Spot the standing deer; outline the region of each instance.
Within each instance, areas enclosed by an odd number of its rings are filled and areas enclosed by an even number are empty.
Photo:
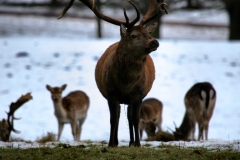
[[[142,103],[142,106],[140,112],[140,120],[139,125],[140,135],[140,139],[142,139],[142,134],[144,129],[147,134],[148,138],[154,137],[155,135],[156,128],[158,128],[158,133],[162,131],[161,125],[162,123],[162,109],[163,107],[162,102],[154,98],[147,98],[149,99],[145,99]]]
[[[5,119],[3,118],[1,122],[0,120],[0,141],[5,141],[3,142],[9,141],[10,137],[12,131],[16,133],[20,133],[20,131],[18,131],[15,129],[14,128],[14,120],[20,118],[15,118],[14,116],[14,112],[19,108],[25,103],[31,99],[32,99],[32,97],[30,93],[25,94],[27,95],[22,95],[16,102],[12,102],[9,107],[10,108],[9,112],[6,112],[8,116],[7,115],[7,119]]]
[[[186,108],[186,112],[182,123],[180,127],[181,128],[176,128],[176,132],[174,132],[175,138],[178,140],[194,140],[195,126],[197,121],[198,125],[199,131],[198,137],[198,140],[204,140],[204,137],[203,132],[205,132],[205,140],[208,140],[208,134],[209,122],[213,114],[214,108],[215,108],[216,96],[216,92],[214,88],[211,83],[207,82],[203,82],[201,83],[197,83],[191,87],[187,93],[186,94],[184,100]]]
[[[95,71],[95,78],[98,88],[102,94],[107,100],[110,112],[110,133],[109,146],[113,147],[118,145],[118,129],[120,113],[120,104],[128,104],[128,109],[127,114],[130,132],[130,140],[129,145],[140,146],[139,133],[139,119],[142,100],[151,89],[155,76],[155,70],[153,62],[149,54],[160,46],[157,40],[150,36],[157,26],[157,22],[147,26],[145,24],[152,20],[164,10],[167,14],[165,7],[166,3],[163,2],[159,3],[158,0],[150,0],[149,9],[140,22],[139,25],[133,26],[140,20],[140,12],[133,2],[129,0],[128,1],[134,8],[136,10],[137,14],[136,18],[130,22],[124,7],[124,15],[126,22],[117,20],[109,17],[100,12],[92,0],[79,0],[94,12],[97,17],[112,24],[120,26],[120,33],[121,37],[120,41],[113,44],[105,51],[97,63]],[[75,0],[71,0],[68,6],[66,7],[58,18],[62,18],[67,11],[71,6]],[[133,127],[134,127],[135,137],[134,141]]]
[[[80,141],[80,137],[82,128],[82,126],[87,116],[87,112],[89,107],[89,97],[82,91],[74,91],[70,92],[67,96],[63,97],[62,98],[62,93],[65,89],[67,85],[65,84],[60,87],[51,87],[50,85],[46,85],[47,90],[51,91],[50,92],[54,107],[54,113],[57,119],[58,123],[58,137],[57,139],[59,142],[64,125],[64,124],[69,123],[71,124],[72,132],[74,140],[75,141]]]

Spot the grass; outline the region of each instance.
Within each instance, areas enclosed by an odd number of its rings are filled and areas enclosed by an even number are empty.
[[[49,147],[33,148],[26,149],[14,148],[9,147],[0,149],[0,160],[17,160],[34,160],[51,159],[66,160],[64,159],[72,160],[76,159],[93,160],[106,160],[104,159],[114,160],[114,159],[118,160],[125,159],[123,160],[131,159],[142,160],[140,159],[149,160],[160,160],[171,159],[186,160],[188,159],[193,160],[197,160],[201,159],[206,160],[206,159],[215,160],[229,160],[240,159],[240,152],[236,152],[230,149],[228,150],[211,150],[201,147],[184,148],[176,146],[164,145],[160,144],[159,146],[154,148],[149,145],[144,145],[140,148],[123,146],[119,147],[112,148],[106,147],[106,144],[94,144],[90,142],[85,143],[85,145],[73,146],[68,145],[70,144],[59,143],[56,147],[52,148]]]
[[[142,148],[123,146],[112,148],[107,147],[107,142],[105,141],[98,142],[86,141],[77,146],[72,146],[66,143],[56,142],[56,134],[49,132],[45,135],[42,135],[42,137],[36,139],[40,147],[38,148],[30,148],[26,149],[18,148],[14,147],[10,142],[8,146],[0,148],[0,160],[56,160],[54,159],[63,160],[73,160],[77,159],[90,160],[126,160],[130,159],[137,160],[169,160],[167,159],[174,160],[176,159],[181,160],[219,160],[236,160],[240,159],[240,152],[234,151],[229,145],[229,149],[222,150],[218,148],[212,149],[207,149],[203,147],[190,147],[166,145],[166,144],[160,142],[158,146],[155,145],[153,146],[149,143],[142,144]],[[160,141],[166,140],[172,140],[170,134],[164,132],[158,135],[155,140],[159,138]],[[16,138],[11,140],[29,143],[31,147],[32,142]]]

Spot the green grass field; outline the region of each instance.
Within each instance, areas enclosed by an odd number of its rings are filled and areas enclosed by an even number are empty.
[[[195,147],[185,148],[177,146],[164,145],[160,143],[160,146],[153,147],[150,145],[143,145],[140,148],[123,146],[112,148],[107,147],[105,143],[95,145],[90,141],[84,145],[75,146],[71,146],[68,144],[60,143],[54,148],[47,147],[31,148],[27,149],[13,148],[10,146],[6,148],[0,148],[0,160],[45,160],[50,159],[57,160],[61,160],[69,159],[67,160],[78,159],[82,159],[86,160],[97,159],[99,160],[104,159],[114,159],[119,160],[134,159],[138,160],[142,159],[147,160],[162,160],[167,159],[176,160],[183,160],[187,159],[192,160],[197,160],[201,159],[206,160],[206,159],[215,160],[236,160],[240,159],[240,152],[233,151],[232,149],[223,150],[219,149],[208,149],[201,147]]]

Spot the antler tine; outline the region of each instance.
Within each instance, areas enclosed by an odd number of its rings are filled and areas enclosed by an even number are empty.
[[[162,0],[162,2],[159,1],[161,0],[150,0],[149,7],[147,12],[142,19],[140,23],[140,25],[143,25],[147,23],[157,17],[161,12],[161,11],[165,11],[166,14],[168,14],[168,10],[165,7],[165,5],[168,5]]]
[[[140,12],[136,6],[129,0],[128,1],[135,9],[137,12],[137,16],[133,21],[129,23],[129,22],[125,22],[118,20],[112,18],[105,15],[98,10],[98,8],[96,8],[94,0],[92,0],[92,2],[89,0],[79,0],[83,3],[90,9],[92,10],[97,17],[110,23],[116,25],[120,26],[122,23],[125,27],[129,28],[133,26],[139,21],[140,17]],[[71,0],[69,3],[64,9],[58,18],[59,19],[63,17],[68,10],[72,5],[74,1],[75,0]],[[126,13],[124,13],[125,19],[128,21],[128,17],[127,17]],[[125,12],[127,11],[123,11]]]
[[[173,121],[175,128],[177,128],[177,126],[175,122]]]
[[[15,116],[14,115],[10,115],[10,111],[8,114],[8,119],[7,119],[9,126],[9,131],[12,131],[18,134],[21,132],[15,129],[14,129],[13,125],[14,126],[13,122],[14,124],[14,119],[17,119],[13,117]],[[10,117],[12,117],[11,119],[11,123],[10,121]]]
[[[140,12],[136,5],[132,2],[129,0],[128,1],[134,8],[137,13],[137,17],[129,24],[128,28],[131,28],[132,27],[139,21],[140,17]]]
[[[12,105],[9,106],[10,110],[9,112],[6,112],[8,116],[8,120],[7,118],[8,122],[9,128],[8,128],[10,132],[12,131],[16,133],[20,133],[20,131],[18,131],[15,129],[14,128],[14,119],[18,119],[20,118],[15,118],[14,116],[14,112],[25,103],[31,99],[32,99],[31,93],[27,93],[27,94],[21,96],[16,102],[10,104]],[[11,123],[10,120],[10,116],[11,118]]]
[[[126,22],[127,27],[129,24],[129,19],[127,15],[125,7],[123,6],[124,11],[124,15]]]
[[[68,10],[72,5],[74,1],[75,0],[70,0],[69,4],[67,5],[59,16],[58,19],[62,18]]]

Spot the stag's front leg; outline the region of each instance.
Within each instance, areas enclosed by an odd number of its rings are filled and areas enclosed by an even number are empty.
[[[110,137],[108,146],[113,147],[114,147],[118,145],[118,127],[120,112],[120,105],[118,101],[114,98],[110,98],[109,97],[108,102],[110,113],[110,123],[111,127],[110,132]]]
[[[129,146],[131,146],[133,144],[138,147],[142,145],[140,145],[139,130],[139,123],[140,111],[142,102],[140,99],[139,101],[133,102],[133,103],[129,105],[128,110],[128,117],[130,133],[130,141]],[[134,126],[135,140],[134,142],[133,129],[133,128]]]
[[[142,101],[143,100],[140,100],[135,103],[133,105],[134,108],[132,113],[133,119],[133,123],[135,134],[135,146],[139,147],[141,146],[140,142],[139,133],[139,122],[140,112]]]
[[[127,114],[129,127],[130,137],[130,139],[129,146],[134,145],[134,141],[133,128],[132,113],[132,106],[130,105],[129,104]]]

